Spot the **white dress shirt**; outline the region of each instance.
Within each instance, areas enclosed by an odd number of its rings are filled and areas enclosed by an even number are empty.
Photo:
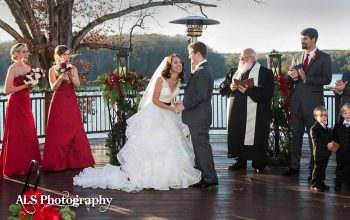
[[[200,65],[208,61],[205,59],[204,60],[200,62],[195,66],[194,71],[196,71],[199,67]]]
[[[308,58],[309,60],[308,59],[308,64],[311,62],[311,58],[312,60],[315,54],[316,49],[317,51],[317,46],[315,49],[309,52],[305,51],[304,58],[304,62],[306,58],[306,54],[309,54]]]
[[[350,121],[346,121],[344,118],[343,124],[347,127],[349,127],[350,125]]]

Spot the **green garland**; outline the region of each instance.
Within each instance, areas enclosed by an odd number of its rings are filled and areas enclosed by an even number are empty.
[[[272,132],[269,138],[270,138],[268,153],[268,164],[274,166],[283,166],[288,164],[288,162],[291,144],[291,117],[289,107],[291,96],[293,89],[293,85],[289,81],[287,75],[283,74],[277,75],[276,73],[274,76],[275,87],[274,85],[274,91],[272,99]]]
[[[121,135],[120,131],[121,131],[123,126],[122,123],[123,122],[118,122],[113,125],[113,126],[110,133],[108,133],[108,136],[106,140],[105,146],[108,150],[109,151],[107,154],[110,158],[109,163],[116,166],[120,165],[120,164],[117,158],[117,154],[118,154],[120,150],[117,146],[117,141],[121,139]]]
[[[110,115],[111,113],[112,109],[117,116],[117,120],[115,122],[111,114],[110,116],[112,129],[108,135],[105,146],[109,149],[109,153],[106,154],[110,157],[110,164],[115,165],[119,165],[117,155],[122,147],[123,147],[127,139],[126,134],[127,119],[137,112],[137,107],[141,98],[141,93],[146,87],[149,81],[142,74],[138,75],[133,68],[129,73],[123,72],[119,73],[113,72],[99,76],[93,83],[100,85],[100,90],[104,99],[105,103],[109,108]]]

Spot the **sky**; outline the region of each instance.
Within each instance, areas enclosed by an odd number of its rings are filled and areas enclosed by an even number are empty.
[[[258,4],[251,0],[209,0],[208,3],[218,4],[216,8],[204,8],[204,12],[209,18],[218,20],[221,24],[209,26],[203,31],[203,35],[198,39],[220,53],[237,53],[248,47],[254,48],[257,52],[268,52],[274,49],[281,51],[300,51],[300,33],[302,29],[309,27],[313,27],[317,29],[319,33],[319,39],[317,43],[318,48],[323,49],[350,49],[350,0],[263,0],[263,4]],[[186,36],[186,29],[184,25],[170,24],[169,21],[184,17],[190,15],[200,15],[199,10],[195,9],[191,10],[191,14],[177,8],[171,6],[158,8],[155,16],[157,20],[146,20],[147,30],[139,30],[138,33],[158,33],[173,36],[178,34]],[[9,10],[5,7],[1,7],[0,12],[0,18],[15,26],[14,22],[10,18]],[[5,32],[0,29],[0,41],[11,40],[12,38]]]

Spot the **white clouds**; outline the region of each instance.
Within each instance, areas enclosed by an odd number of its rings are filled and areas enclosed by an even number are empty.
[[[203,32],[203,36],[198,38],[220,52],[238,52],[247,47],[252,47],[259,51],[264,52],[276,49],[281,51],[294,50],[300,50],[299,34],[301,30],[307,27],[314,27],[318,29],[320,36],[318,43],[319,48],[324,49],[349,49],[350,46],[347,39],[350,39],[350,31],[348,23],[350,19],[350,15],[347,11],[350,6],[350,1],[346,0],[281,0],[265,0],[265,3],[259,5],[249,0],[243,0],[225,1],[217,2],[218,8],[205,8],[205,12],[209,17],[220,21],[221,25],[210,26]],[[185,35],[185,27],[179,28],[178,25],[168,24],[167,22],[187,15],[183,12],[170,7],[166,9],[162,8],[158,10],[159,12],[158,19],[163,26],[151,25],[148,32],[166,33],[170,35],[181,34]],[[174,17],[175,11],[178,11],[178,16]]]
[[[300,50],[299,34],[302,29],[308,27],[315,27],[319,32],[318,48],[323,49],[350,49],[349,38],[350,40],[350,30],[349,26],[350,16],[349,10],[350,6],[350,0],[264,0],[264,4],[257,4],[250,0],[211,0],[210,2],[219,5],[215,8],[205,8],[204,11],[209,17],[221,21],[219,25],[210,26],[204,30],[203,36],[198,39],[203,41],[216,50],[220,52],[238,52],[247,47],[253,47],[256,51],[265,52],[274,49],[282,51],[293,50]],[[158,33],[172,35],[172,36],[177,34],[186,35],[186,28],[182,25],[170,24],[169,21],[189,15],[187,13],[175,7],[158,7],[156,17],[158,22],[149,19],[146,25],[149,29],[138,32],[145,33]],[[1,30],[0,32],[1,40],[8,40],[12,38]],[[9,12],[3,13],[4,7],[2,7],[0,18],[9,16]],[[200,15],[199,10],[195,7],[191,14]]]

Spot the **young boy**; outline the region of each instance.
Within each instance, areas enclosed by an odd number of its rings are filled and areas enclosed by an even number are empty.
[[[336,170],[335,191],[341,191],[341,187],[344,182],[350,186],[350,103],[345,103],[341,109],[341,114],[344,119],[344,121],[339,122],[335,124],[333,131],[334,141],[341,145],[336,153],[336,161],[337,165]]]
[[[327,128],[327,118],[328,114],[326,108],[323,106],[319,106],[314,109],[313,114],[316,120],[315,124],[311,127],[310,132],[311,137],[312,141],[312,145],[314,158],[314,167],[312,172],[311,187],[310,189],[313,191],[322,192],[330,188],[324,183],[325,177],[325,173],[331,151],[328,149],[332,147],[332,132],[330,128]]]

